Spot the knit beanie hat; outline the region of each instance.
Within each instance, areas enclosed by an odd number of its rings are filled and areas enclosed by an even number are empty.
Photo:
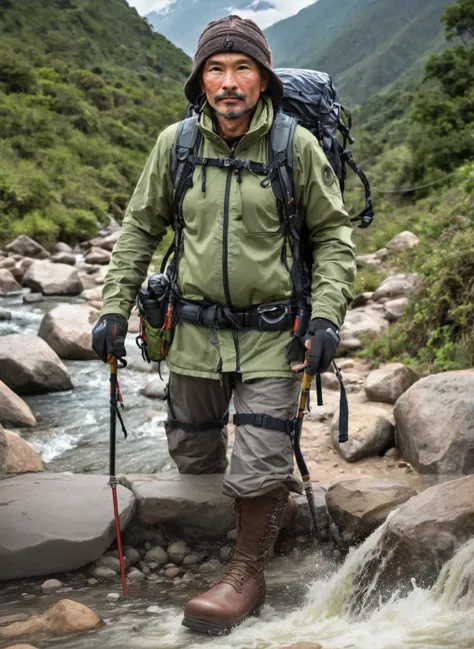
[[[269,86],[266,92],[275,103],[279,102],[283,96],[284,91],[282,82],[272,69],[272,55],[265,35],[254,21],[247,19],[243,19],[238,16],[232,15],[209,23],[200,36],[191,74],[185,83],[184,92],[191,104],[196,104],[198,97],[202,93],[200,76],[202,65],[210,56],[220,53],[242,53],[248,55],[261,65],[267,72],[269,76]]]

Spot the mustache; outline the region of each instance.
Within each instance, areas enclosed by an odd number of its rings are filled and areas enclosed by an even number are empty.
[[[245,100],[245,95],[236,91],[229,91],[218,94],[213,98],[216,103],[222,100],[227,99],[234,99]]]

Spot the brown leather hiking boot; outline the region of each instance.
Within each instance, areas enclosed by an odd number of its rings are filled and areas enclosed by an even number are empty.
[[[212,635],[222,635],[230,632],[232,628],[249,616],[258,614],[265,601],[266,590],[264,571],[268,564],[270,554],[285,516],[288,499],[288,489],[283,485],[261,497],[236,500],[237,539],[233,556],[227,574],[209,590],[189,601],[185,608],[182,624],[191,629]]]

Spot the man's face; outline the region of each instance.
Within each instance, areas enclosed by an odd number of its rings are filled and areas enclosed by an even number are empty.
[[[236,119],[248,113],[252,112],[258,102],[261,93],[267,89],[268,83],[256,61],[246,55],[237,53],[222,53],[208,58],[203,67],[202,78],[202,88],[207,98],[208,103],[213,107],[217,114],[226,119]]]

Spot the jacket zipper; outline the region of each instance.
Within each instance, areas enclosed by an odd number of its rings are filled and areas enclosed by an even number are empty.
[[[225,299],[228,307],[232,308],[228,271],[228,246],[229,224],[229,206],[230,192],[233,173],[232,167],[229,167],[227,174],[224,204],[224,222],[223,245],[223,279]],[[238,331],[232,330],[234,345],[236,356],[236,372],[240,372],[240,347],[238,335]],[[230,153],[229,158],[235,158],[235,153],[233,149]]]

